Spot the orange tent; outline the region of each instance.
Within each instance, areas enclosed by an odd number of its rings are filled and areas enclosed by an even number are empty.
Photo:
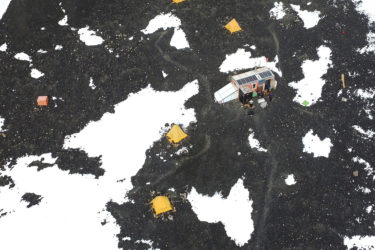
[[[48,104],[48,100],[49,102],[48,96],[38,96],[37,101],[38,106],[47,106]]]
[[[177,125],[173,125],[173,126],[170,131],[166,134],[166,136],[171,143],[178,143],[182,140],[186,138],[188,135],[184,133],[184,132],[181,128],[181,127]]]
[[[241,31],[242,30],[238,23],[235,19],[233,19],[224,27],[227,29],[231,32],[231,34],[235,32]]]
[[[172,205],[168,198],[169,197],[163,196],[157,196],[151,201],[153,210],[154,210],[155,214],[156,215],[157,215],[173,210]]]

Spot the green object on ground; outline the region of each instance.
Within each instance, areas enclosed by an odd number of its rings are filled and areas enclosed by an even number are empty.
[[[309,103],[306,99],[302,104],[305,106],[307,106]]]
[[[257,97],[257,92],[253,92],[252,96],[255,97]]]

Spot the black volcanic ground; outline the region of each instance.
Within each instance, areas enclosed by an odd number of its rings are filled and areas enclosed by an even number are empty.
[[[375,186],[372,175],[367,175],[362,165],[351,161],[356,155],[375,165],[374,138],[366,140],[351,127],[355,125],[374,130],[374,121],[361,111],[367,104],[352,93],[358,88],[374,87],[375,54],[359,54],[356,49],[366,46],[366,35],[369,31],[368,20],[356,11],[352,1],[314,0],[306,7],[307,0],[283,1],[285,6],[290,3],[299,4],[310,11],[319,10],[322,17],[318,25],[306,31],[301,20],[292,10],[281,20],[270,19],[269,11],[275,1],[235,0],[192,0],[176,5],[166,0],[145,1],[141,0],[63,0],[62,5],[69,18],[69,26],[77,28],[88,26],[106,40],[102,45],[90,47],[79,41],[77,32],[57,23],[64,16],[57,0],[13,0],[0,22],[0,44],[8,43],[7,53],[0,52],[0,116],[5,118],[6,138],[0,137],[0,165],[27,154],[40,154],[50,152],[59,159],[58,167],[74,174],[92,174],[99,178],[104,174],[99,158],[89,158],[84,151],[62,149],[64,137],[80,131],[88,122],[99,119],[106,112],[112,112],[114,105],[126,99],[129,93],[138,91],[150,84],[156,90],[176,91],[195,78],[199,80],[199,93],[186,103],[187,108],[195,108],[197,123],[190,128],[187,143],[194,145],[188,155],[162,163],[154,152],[168,152],[173,150],[165,139],[155,143],[147,152],[147,159],[142,169],[132,179],[134,189],[128,195],[135,203],[118,204],[110,202],[107,207],[121,227],[119,246],[124,249],[149,249],[148,244],[136,243],[137,239],[152,239],[154,247],[165,249],[239,249],[227,235],[221,223],[200,222],[188,202],[176,202],[177,211],[173,221],[155,220],[145,206],[152,190],[164,192],[173,186],[177,193],[188,192],[194,186],[199,193],[211,195],[220,190],[225,197],[241,176],[253,202],[252,217],[255,229],[250,240],[242,249],[345,249],[342,236],[363,235],[374,235],[374,212],[366,213],[365,208],[375,202]],[[253,56],[280,57],[278,66],[283,73],[282,78],[277,77],[278,87],[271,105],[263,111],[257,107],[255,116],[248,116],[247,111],[234,102],[223,105],[214,104],[213,93],[227,83],[230,75],[219,72],[219,67],[227,54],[234,53],[245,44],[256,45]],[[316,49],[323,44],[332,50],[332,64],[324,78],[326,82],[323,89],[321,102],[307,108],[293,102],[295,91],[286,84],[304,78],[300,64],[306,59],[317,60]],[[179,18],[191,49],[178,50],[168,45],[174,29],[160,30],[146,37],[140,30],[145,28],[150,20],[162,12],[171,12]],[[329,137],[334,145],[328,158],[316,158],[303,152],[302,137],[311,129],[322,138]],[[46,74],[42,79],[31,79],[28,63],[14,59],[14,54],[22,51],[32,56],[34,66]],[[66,99],[42,110],[35,107],[35,99],[41,92]],[[248,143],[249,128],[269,151],[265,154],[250,149]],[[244,31],[231,35],[222,27],[234,17],[238,20]],[[341,95],[349,99],[344,103],[337,94],[341,88],[340,74],[345,72],[347,87]],[[284,179],[292,172],[298,182],[292,186],[285,186]],[[39,202],[42,197],[30,193],[24,198],[32,205]],[[80,82],[88,82],[92,75],[97,87],[94,91]],[[9,177],[0,175],[0,185],[14,185]],[[358,185],[369,188],[372,193],[366,194],[357,190]],[[53,50],[58,43],[65,48],[60,51]],[[38,168],[52,167],[36,161]],[[108,48],[119,54],[119,59],[108,52]],[[46,54],[36,53],[40,49],[47,50]],[[124,236],[130,236],[133,240],[123,241]],[[359,171],[359,177],[352,176],[355,170]],[[162,70],[169,74],[164,80]]]

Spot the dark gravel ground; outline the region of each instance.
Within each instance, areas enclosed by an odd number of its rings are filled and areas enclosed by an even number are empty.
[[[13,0],[0,23],[0,43],[8,43],[8,53],[0,53],[0,116],[5,118],[6,138],[0,138],[0,164],[27,154],[39,154],[50,152],[58,159],[58,167],[71,173],[91,174],[99,178],[105,172],[100,167],[100,158],[89,158],[84,151],[62,149],[64,137],[79,131],[90,121],[99,119],[106,112],[113,112],[114,105],[126,99],[129,93],[138,91],[149,83],[157,90],[177,90],[192,79],[199,79],[200,93],[189,100],[185,106],[195,109],[198,122],[186,132],[190,135],[184,144],[193,146],[188,155],[174,156],[165,163],[155,156],[156,152],[168,155],[175,150],[164,138],[148,150],[146,163],[132,180],[134,188],[128,196],[136,202],[123,204],[108,203],[108,208],[121,227],[120,244],[123,249],[148,249],[148,245],[134,242],[138,239],[152,239],[154,247],[165,249],[234,249],[239,248],[227,236],[221,223],[211,224],[199,221],[188,203],[179,198],[179,193],[188,192],[194,186],[199,193],[212,195],[220,190],[225,197],[241,176],[253,202],[253,217],[255,229],[250,240],[242,249],[344,249],[343,235],[374,235],[374,213],[367,214],[364,209],[375,200],[373,176],[367,176],[361,165],[353,163],[351,159],[357,155],[374,164],[374,140],[364,140],[352,129],[352,125],[359,125],[367,129],[374,129],[374,122],[358,111],[365,105],[360,99],[350,94],[357,88],[374,87],[374,54],[360,54],[355,50],[366,45],[366,35],[369,30],[367,19],[356,12],[350,0],[333,1],[311,0],[312,4],[306,7],[307,1],[284,1],[284,5],[289,3],[300,4],[309,10],[319,10],[323,16],[318,25],[310,30],[303,29],[303,23],[291,9],[281,21],[271,20],[268,12],[273,6],[273,1],[238,0],[226,1],[222,0],[210,1],[189,0],[179,5],[172,4],[168,1],[120,0],[63,0],[62,5],[69,18],[69,26],[77,28],[89,26],[105,39],[104,45],[89,47],[79,41],[77,32],[56,23],[64,16],[57,1],[27,0]],[[256,110],[255,117],[249,117],[237,102],[220,105],[213,103],[213,93],[227,82],[229,75],[220,73],[218,69],[226,54],[233,53],[245,44],[257,45],[253,56],[280,57],[279,67],[284,75],[278,79],[278,87],[271,105],[265,110]],[[292,101],[296,92],[286,84],[303,78],[301,63],[307,59],[317,60],[316,49],[322,44],[332,49],[332,64],[326,75],[321,102],[305,109]],[[191,50],[177,50],[169,45],[173,30],[159,31],[146,37],[140,32],[150,20],[162,12],[171,12],[181,19]],[[149,201],[151,191],[167,192],[172,186],[176,191],[171,193],[177,210],[173,221],[155,220],[145,204]],[[328,158],[313,158],[311,154],[302,153],[302,137],[311,129],[322,138],[329,137],[334,145]],[[28,63],[14,59],[14,54],[23,51],[31,56],[35,67],[46,74],[42,79],[30,78]],[[254,130],[256,136],[268,150],[267,154],[251,150],[248,145],[249,127]],[[245,30],[232,36],[222,27],[234,16]],[[357,76],[346,76],[347,86],[343,93],[350,101],[342,102],[336,95],[341,88],[340,73],[359,72]],[[48,108],[37,108],[35,104],[36,96],[45,94],[58,97]],[[289,186],[284,185],[284,178],[291,173],[295,175],[297,184]],[[0,175],[0,185],[9,185],[13,181],[8,177]],[[368,188],[373,192],[366,194],[355,190],[360,185]],[[32,203],[41,198],[29,193],[25,199]],[[92,90],[88,85],[90,75],[94,78],[96,89]],[[53,50],[57,43],[65,48],[60,51]],[[352,177],[353,170],[359,170],[359,177]],[[131,236],[130,242],[121,240],[124,236]],[[46,54],[37,53],[38,49],[48,50]],[[51,167],[34,163],[38,168]],[[169,74],[163,79],[162,70]],[[354,147],[350,153],[347,147]],[[113,55],[107,51],[113,49]]]

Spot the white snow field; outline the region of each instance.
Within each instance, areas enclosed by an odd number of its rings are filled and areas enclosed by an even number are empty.
[[[366,15],[369,21],[369,27],[375,25],[375,1],[373,0],[352,0],[353,2],[356,6],[356,10],[360,13]],[[368,45],[358,50],[361,53],[366,53],[375,52],[375,35],[374,33],[370,31],[367,35],[367,37]]]
[[[301,10],[300,6],[298,5],[290,4],[290,5],[294,11],[296,11],[298,15],[302,20],[306,29],[309,29],[317,25],[320,19],[320,17],[319,17],[321,13],[318,11],[313,11]]]
[[[320,140],[319,136],[313,134],[313,130],[312,129],[303,137],[302,141],[304,145],[304,147],[303,152],[312,153],[314,157],[324,157],[328,158],[331,148],[333,145],[328,137],[323,140]]]
[[[271,17],[272,17],[278,20],[282,19],[286,14],[284,8],[284,7],[282,2],[276,2],[275,1],[274,6],[269,12]]]
[[[1,20],[7,9],[11,1],[12,0],[1,0],[0,3],[0,20]]]
[[[170,45],[175,47],[179,49],[189,48],[189,44],[186,38],[186,35],[182,29],[180,28],[181,24],[181,20],[173,14],[169,13],[165,14],[163,13],[159,15],[158,15],[151,20],[150,19],[148,26],[144,29],[140,31],[144,33],[145,34],[151,34],[155,32],[160,29],[166,30],[166,29],[170,28],[174,28],[174,33],[171,39],[170,44]]]
[[[357,247],[358,250],[370,250],[375,248],[375,236],[357,236],[349,237],[345,236],[344,239],[344,246],[345,244],[348,249],[353,249],[351,248]]]
[[[47,249],[61,250],[72,249],[88,250],[117,249],[119,228],[112,216],[106,210],[106,203],[111,200],[117,202],[126,202],[126,191],[132,188],[131,178],[142,166],[146,157],[145,151],[163,136],[162,129],[166,123],[179,123],[185,128],[192,122],[196,122],[194,109],[185,109],[184,104],[186,100],[198,93],[198,84],[196,80],[187,84],[180,90],[176,92],[159,92],[154,90],[149,86],[137,93],[130,94],[126,100],[116,105],[114,113],[105,113],[99,121],[89,123],[82,131],[65,139],[65,148],[80,148],[84,150],[91,156],[102,156],[102,167],[105,171],[104,175],[96,179],[91,175],[70,174],[54,166],[38,171],[36,167],[26,167],[30,162],[44,158],[44,162],[54,163],[56,159],[52,158],[50,154],[39,156],[26,156],[18,159],[16,165],[11,169],[6,167],[6,171],[0,171],[0,174],[5,174],[11,176],[16,185],[12,190],[7,187],[0,187],[0,211],[9,213],[0,219],[1,248],[9,250],[34,249],[42,250]],[[27,203],[19,201],[25,192],[32,192],[43,197],[42,201],[37,205],[30,208],[26,208]],[[153,103],[151,113],[149,103]],[[108,222],[104,225],[100,225],[104,220]]]
[[[219,68],[221,72],[226,73],[231,72],[236,70],[249,69],[256,67],[263,67],[263,66],[267,67],[278,74],[280,76],[282,76],[282,72],[275,66],[278,62],[278,57],[276,56],[273,61],[267,61],[267,58],[265,56],[254,58],[251,57],[251,52],[249,51],[245,51],[245,49],[241,48],[239,48],[236,52],[232,54],[226,55],[226,59],[223,62]]]
[[[249,199],[249,191],[244,187],[242,179],[239,179],[235,185],[232,188],[227,198],[223,198],[220,193],[215,193],[213,197],[199,194],[194,187],[188,195],[187,198],[191,204],[194,212],[196,213],[199,220],[213,223],[222,222],[227,234],[238,246],[242,246],[248,242],[254,229],[253,221],[251,217],[252,209],[252,200]]]
[[[310,106],[314,104],[318,101],[321,96],[323,87],[325,84],[325,80],[322,79],[322,76],[327,73],[329,66],[332,62],[330,56],[331,58],[331,49],[322,45],[317,49],[317,53],[320,59],[315,61],[310,60],[306,60],[302,63],[302,67],[303,73],[305,78],[297,82],[292,82],[287,85],[297,90],[297,94],[293,100],[298,103],[305,106]]]

